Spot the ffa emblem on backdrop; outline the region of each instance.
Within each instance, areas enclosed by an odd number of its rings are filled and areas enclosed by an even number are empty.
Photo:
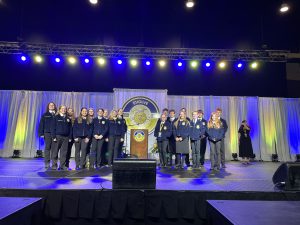
[[[127,100],[123,106],[124,118],[126,121],[127,126],[129,126],[129,130],[132,129],[148,129],[149,134],[152,133],[155,127],[157,120],[160,116],[158,107],[154,101],[153,101],[149,98],[141,96],[138,96]]]

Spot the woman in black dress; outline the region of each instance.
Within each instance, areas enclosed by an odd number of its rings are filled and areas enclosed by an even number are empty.
[[[246,120],[243,120],[238,132],[239,134],[239,157],[243,158],[242,159],[242,163],[245,164],[249,164],[249,160],[253,155],[253,151],[251,139],[249,133],[250,135],[250,126],[248,125]]]

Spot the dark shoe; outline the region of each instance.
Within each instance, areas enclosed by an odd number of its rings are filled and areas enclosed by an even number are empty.
[[[69,168],[65,166],[61,167],[59,167],[59,170],[64,171],[64,170],[68,170]]]
[[[50,168],[50,164],[49,163],[45,163],[45,169],[49,169]]]
[[[57,170],[58,166],[57,168],[57,165],[52,165],[51,169],[53,170]]]
[[[224,163],[222,166],[223,169],[227,168]]]
[[[80,170],[80,167],[78,166],[77,165],[75,169],[77,170]]]

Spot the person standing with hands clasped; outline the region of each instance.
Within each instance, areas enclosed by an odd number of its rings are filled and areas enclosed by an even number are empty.
[[[254,156],[253,155],[253,149],[250,134],[250,130],[251,130],[246,120],[243,120],[241,125],[238,131],[239,141],[239,157],[241,157],[244,165],[249,164],[250,157]]]
[[[158,120],[155,128],[154,135],[156,137],[157,141],[158,148],[159,154],[160,166],[162,167],[166,167],[167,163],[167,150],[170,136],[172,131],[171,124],[168,120],[167,122],[167,118],[166,114],[162,114],[160,119]]]

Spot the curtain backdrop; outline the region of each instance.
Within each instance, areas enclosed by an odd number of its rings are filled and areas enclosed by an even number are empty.
[[[257,159],[261,159],[270,162],[272,153],[277,153],[281,161],[295,160],[295,154],[300,154],[300,99],[268,98],[250,97],[186,96],[167,96],[167,90],[143,90],[115,89],[113,93],[85,93],[63,92],[19,91],[14,91],[0,90],[0,157],[11,157],[14,149],[22,150],[22,157],[34,157],[37,149],[44,149],[44,141],[37,136],[37,131],[40,118],[46,107],[49,101],[54,101],[58,106],[63,104],[74,108],[77,115],[81,107],[106,108],[110,110],[114,108],[120,108],[129,98],[137,96],[144,96],[152,99],[158,106],[160,110],[165,107],[176,110],[176,114],[183,107],[187,108],[188,116],[191,117],[192,111],[200,109],[204,110],[206,119],[208,119],[211,112],[218,107],[223,108],[223,116],[227,121],[229,128],[226,134],[225,146],[226,150],[226,158],[231,160],[231,153],[238,152],[238,135],[237,131],[242,120],[246,119],[249,123],[251,127],[251,135],[253,147]],[[149,148],[153,147],[154,138],[150,138]],[[207,146],[207,157],[208,159],[209,146]]]

